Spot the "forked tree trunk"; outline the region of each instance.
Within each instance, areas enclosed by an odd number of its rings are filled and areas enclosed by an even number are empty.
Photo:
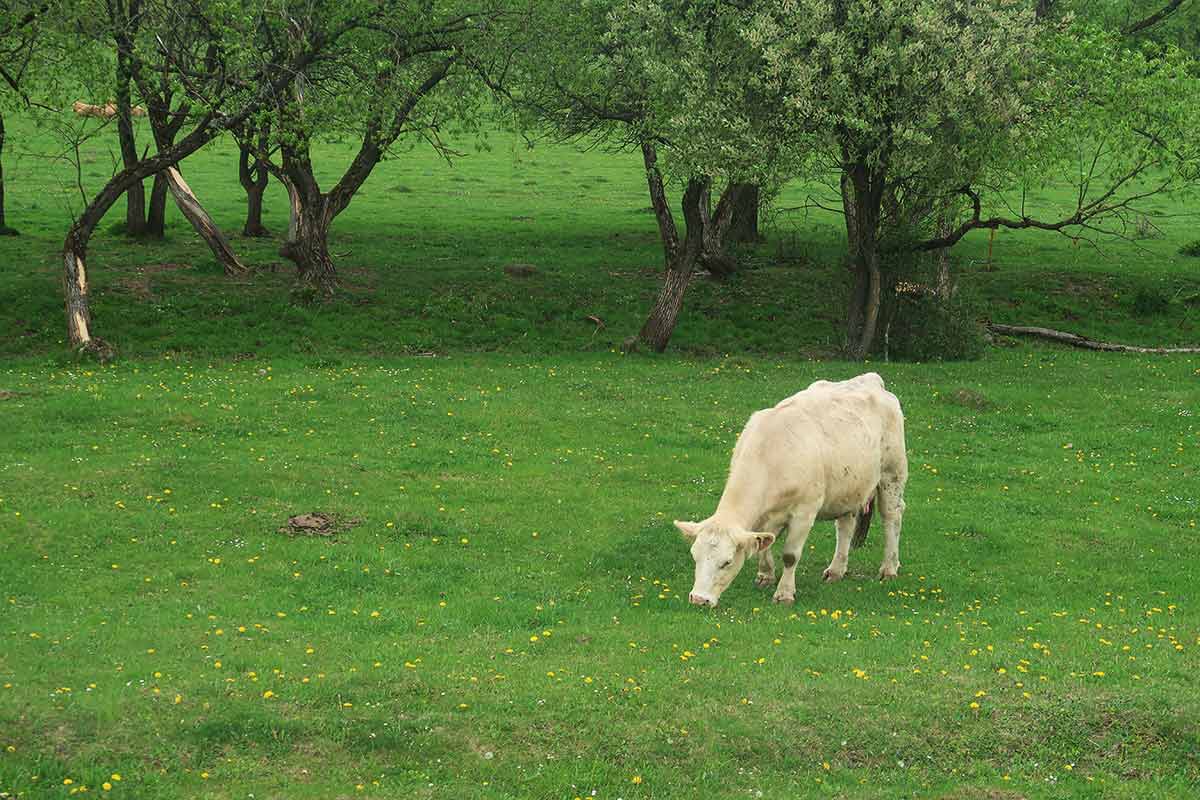
[[[732,218],[728,234],[729,241],[757,243],[760,239],[758,225],[760,190],[756,184],[744,183],[733,183],[728,190],[733,193],[733,203]]]
[[[710,214],[708,210],[708,200],[706,194],[704,213],[700,215],[703,237],[698,261],[699,265],[718,278],[726,278],[736,273],[737,263],[726,251],[726,244],[736,217],[738,203],[745,184],[729,184],[718,201],[715,211]]]
[[[298,282],[308,286],[327,296],[332,295],[338,283],[336,268],[328,251],[328,237],[332,222],[339,210],[331,196],[321,192],[314,176],[306,145],[298,148],[285,147],[283,151],[285,168],[276,173],[287,189],[289,197],[289,224],[287,236],[279,251],[280,255],[290,260],[296,265]]]
[[[239,161],[239,180],[247,196],[247,213],[243,234],[249,237],[261,237],[268,236],[269,232],[262,223],[263,200],[269,179],[269,172],[265,164],[258,158],[252,156],[251,149],[246,143],[240,146]],[[264,150],[268,143],[269,133],[263,130],[260,134],[260,150]]]
[[[708,214],[710,183],[706,177],[690,179],[681,202],[687,228],[683,244],[676,242],[667,261],[663,284],[653,307],[636,339],[657,352],[664,352],[672,335],[682,308],[683,298],[703,248]],[[655,177],[661,185],[661,178],[654,168]],[[653,186],[650,194],[656,195]]]
[[[337,286],[338,279],[336,269],[328,250],[328,237],[333,218],[332,208],[326,196],[318,196],[305,203],[299,192],[293,189],[289,193],[292,199],[293,212],[290,219],[289,236],[280,249],[280,254],[295,263],[297,270],[297,278],[300,283],[309,286],[325,295],[332,295]]]
[[[178,207],[196,231],[207,243],[228,276],[242,275],[248,271],[233,251],[227,240],[200,203],[175,166],[169,166],[163,173]]]
[[[15,229],[9,227],[6,222],[5,193],[5,188],[3,170],[3,153],[6,137],[3,114],[0,114],[0,235],[11,236],[19,235]]]

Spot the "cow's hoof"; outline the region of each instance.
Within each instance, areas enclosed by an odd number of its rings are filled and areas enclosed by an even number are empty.
[[[831,583],[839,581],[844,577],[845,571],[836,571],[828,567],[823,574],[824,582]]]
[[[795,598],[794,594],[786,594],[777,592],[773,598],[773,602],[779,604],[792,604],[795,602]]]
[[[879,574],[879,581],[886,581],[896,579],[898,575],[897,571],[893,569],[881,568]]]
[[[775,584],[775,577],[770,575],[758,574],[755,580],[755,586],[759,588],[767,588]]]

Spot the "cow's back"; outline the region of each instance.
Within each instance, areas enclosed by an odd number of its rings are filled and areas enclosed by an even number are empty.
[[[884,388],[883,380],[873,372],[842,382],[819,381],[771,408],[753,414],[736,446],[725,493],[741,503],[757,497],[764,516],[780,513],[782,508],[805,504],[817,504],[820,518],[834,518],[859,511],[875,491],[883,473],[907,475],[902,416],[898,400]]]

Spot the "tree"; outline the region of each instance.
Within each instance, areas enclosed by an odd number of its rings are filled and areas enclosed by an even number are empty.
[[[493,42],[492,23],[507,13],[504,2],[446,3],[434,7],[423,0],[385,3],[370,23],[346,38],[344,45],[309,67],[290,93],[276,96],[272,132],[279,144],[280,163],[273,171],[287,186],[291,203],[291,225],[281,253],[296,264],[299,283],[325,295],[334,292],[338,276],[327,246],[333,220],[344,211],[380,161],[402,141],[423,140],[445,154],[451,153],[440,137],[444,127],[455,122],[468,123],[479,84],[463,67],[467,58],[480,59]],[[317,180],[311,155],[313,141],[332,136],[353,137],[360,143],[354,156],[334,185],[324,190]],[[292,34],[271,40],[273,57],[281,60],[305,42]]]
[[[1197,114],[1186,98],[1195,88],[1182,59],[1172,52],[1154,56],[1127,49],[1112,35],[1084,26],[1045,28],[1030,10],[1004,0],[915,0],[865,5],[838,0],[776,0],[747,11],[744,27],[748,43],[763,56],[757,78],[765,92],[777,93],[783,121],[801,152],[808,152],[808,173],[817,177],[833,165],[845,215],[852,282],[846,341],[851,356],[863,358],[874,345],[886,275],[881,264],[884,246],[914,252],[950,247],[973,230],[1003,227],[1120,235],[1137,203],[1151,194],[1176,188],[1195,178],[1196,151],[1186,143]],[[1076,188],[1075,206],[1039,216],[1007,194],[1049,179],[1070,180]],[[949,219],[940,236],[926,233],[940,214]]]
[[[42,20],[53,11],[50,3],[36,0],[1,0],[0,5],[0,235],[15,236],[19,232],[7,224],[3,167],[3,157],[7,136],[4,114],[7,107],[30,107],[34,102],[30,92],[35,92],[48,73],[51,63],[47,49],[47,33]]]
[[[522,128],[556,140],[583,142],[620,151],[640,151],[665,260],[662,286],[639,333],[626,342],[627,348],[641,344],[659,352],[667,347],[694,272],[699,268],[723,277],[732,273],[735,265],[725,252],[725,242],[740,209],[743,224],[756,231],[757,209],[756,187],[775,178],[769,154],[778,148],[760,147],[753,115],[757,99],[737,91],[733,79],[746,77],[745,49],[730,23],[738,19],[733,6],[720,2],[619,3],[576,0],[541,3],[502,79],[488,79],[512,105]],[[715,137],[696,137],[693,128],[701,119],[689,105],[705,98],[719,100],[722,113],[708,113],[705,125],[717,120],[725,136],[716,148],[705,148]],[[681,236],[667,195],[670,187],[678,186],[685,233]],[[715,209],[711,201],[713,186],[722,188]]]
[[[211,34],[216,59],[213,70],[201,73],[191,64],[164,62],[163,68],[169,70],[198,110],[177,142],[122,168],[96,193],[75,219],[65,237],[63,249],[63,280],[69,341],[73,347],[105,356],[111,350],[92,330],[86,257],[88,243],[98,223],[110,207],[133,185],[172,166],[224,132],[237,127],[289,89],[293,81],[327,49],[371,18],[376,10],[368,3],[306,2],[299,5],[306,14],[283,3],[276,4],[271,17],[263,14],[259,3],[248,0],[190,0],[187,12],[203,22]],[[277,61],[264,57],[264,36],[277,36],[283,29],[300,30],[299,43],[286,60]],[[155,0],[160,13],[146,16],[165,26],[177,4],[169,0]],[[79,20],[67,17],[60,22],[69,31]],[[323,24],[306,29],[305,22],[319,16]],[[76,13],[88,14],[92,9],[76,5]],[[167,30],[158,30],[157,35],[170,35]]]
[[[233,132],[239,146],[239,180],[247,196],[247,215],[242,234],[248,237],[264,237],[271,234],[262,223],[263,200],[270,176],[269,160],[271,152],[270,122],[268,118],[255,124],[251,124]]]

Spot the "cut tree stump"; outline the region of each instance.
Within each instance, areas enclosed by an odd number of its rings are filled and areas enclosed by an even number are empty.
[[[1017,326],[993,323],[989,323],[986,329],[995,334],[1040,338],[1090,350],[1113,352],[1124,352],[1146,354],[1193,354],[1200,353],[1200,347],[1145,347],[1104,342],[1067,332],[1047,328],[1028,326]]]

